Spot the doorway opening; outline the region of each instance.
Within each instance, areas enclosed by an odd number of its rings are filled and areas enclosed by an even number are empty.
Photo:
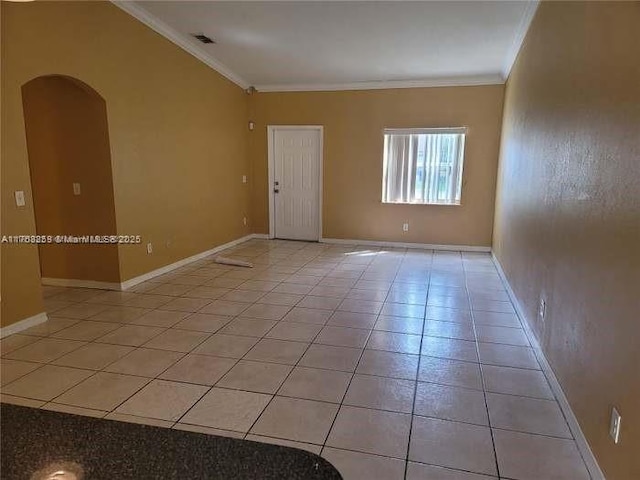
[[[116,243],[93,243],[88,241],[91,236],[117,236],[112,170],[106,106],[105,100],[91,87],[77,79],[59,75],[49,75],[35,78],[22,86],[22,96],[28,156],[37,235],[46,238],[46,242],[38,245],[42,283],[46,285],[97,287],[109,288],[120,283],[118,248]],[[73,243],[75,237],[79,243]]]
[[[323,126],[268,126],[268,144],[269,238],[297,240],[318,241],[322,239],[322,183],[323,161]]]

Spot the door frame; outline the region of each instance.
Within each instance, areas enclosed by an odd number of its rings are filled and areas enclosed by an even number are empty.
[[[324,139],[324,127],[321,125],[267,125],[268,167],[268,180],[267,190],[268,194],[269,224],[269,239],[275,239],[275,211],[273,187],[275,174],[275,133],[279,130],[314,130],[318,132],[320,140],[319,145],[318,205],[318,237],[317,241],[322,241],[323,235],[323,220],[322,216],[323,210],[323,179],[324,151],[323,147]]]

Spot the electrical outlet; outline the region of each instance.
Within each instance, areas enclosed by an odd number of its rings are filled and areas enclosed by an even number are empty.
[[[408,232],[409,230],[409,223],[404,223],[402,228],[403,232]]]
[[[245,217],[243,217],[243,223],[246,227],[247,223],[247,218]]]
[[[546,301],[544,297],[541,297],[539,303],[538,316],[540,320],[544,323],[546,319]]]
[[[16,206],[21,207],[25,206],[25,196],[24,191],[15,191],[15,196]]]
[[[615,444],[619,444],[619,439],[621,423],[621,416],[615,407],[612,408],[609,433]]]
[[[147,252],[148,254],[152,254],[153,252],[153,248],[152,243],[147,243]]]

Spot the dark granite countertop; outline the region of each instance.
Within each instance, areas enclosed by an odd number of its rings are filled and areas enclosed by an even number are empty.
[[[0,407],[1,448],[0,455],[0,477],[4,480],[25,480],[50,478],[56,480],[87,479],[222,479],[226,480],[243,479],[314,479],[341,480],[341,476],[334,467],[321,457],[307,451],[256,442],[129,423],[73,415],[5,404]],[[77,476],[50,476],[51,472],[61,469],[71,472],[79,471]]]

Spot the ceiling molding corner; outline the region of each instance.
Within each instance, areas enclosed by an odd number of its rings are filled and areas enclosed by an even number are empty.
[[[448,77],[408,81],[400,80],[365,82],[314,84],[282,84],[256,85],[255,87],[258,92],[268,93],[269,92],[305,92],[367,90],[420,88],[437,87],[474,86],[504,84],[504,80],[500,73],[492,75],[467,76],[455,77]]]
[[[223,64],[219,62],[190,42],[185,35],[177,31],[151,14],[136,2],[124,0],[109,0],[113,4],[170,41],[184,50],[217,72],[243,89],[249,88],[252,85]]]
[[[502,75],[505,82],[508,78],[526,37],[526,35],[540,3],[540,0],[533,0],[528,3],[524,14],[520,21],[515,34],[514,39],[507,53],[505,61],[503,65]]]

